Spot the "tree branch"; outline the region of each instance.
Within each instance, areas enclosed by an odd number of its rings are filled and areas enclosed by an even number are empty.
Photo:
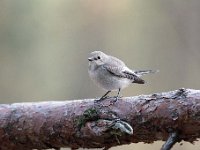
[[[33,103],[0,104],[0,150],[12,150],[16,149],[20,150],[43,149],[53,148],[58,149],[62,147],[71,147],[72,149],[83,148],[101,148],[108,149],[114,146],[140,142],[151,143],[158,140],[168,141],[163,147],[164,150],[168,150],[177,142],[183,141],[193,142],[200,138],[200,90],[182,89],[170,92],[124,98],[120,98],[117,102],[113,103],[114,98],[107,99],[101,102],[95,102],[91,99],[87,100],[61,101],[63,102],[54,101]],[[169,149],[166,149],[166,144]]]

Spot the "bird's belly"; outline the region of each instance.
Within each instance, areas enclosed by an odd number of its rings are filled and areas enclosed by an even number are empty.
[[[129,79],[118,77],[111,74],[110,73],[101,71],[102,72],[94,73],[89,73],[91,78],[92,78],[95,83],[100,87],[106,90],[118,90],[119,88],[122,89],[128,86],[131,82]]]

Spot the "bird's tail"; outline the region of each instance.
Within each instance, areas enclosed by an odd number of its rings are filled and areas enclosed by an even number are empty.
[[[133,82],[131,83],[144,84],[145,84],[145,80],[144,80],[137,76],[135,76]]]
[[[134,71],[135,74],[139,76],[145,75],[151,73],[156,73],[160,71],[158,70],[137,70],[139,71]]]

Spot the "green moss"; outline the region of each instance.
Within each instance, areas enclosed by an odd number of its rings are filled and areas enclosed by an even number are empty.
[[[90,121],[94,121],[99,119],[99,116],[97,110],[94,108],[90,108],[86,110],[85,110],[83,114],[84,115],[79,116],[76,120],[78,127],[80,128],[85,125],[86,122]]]

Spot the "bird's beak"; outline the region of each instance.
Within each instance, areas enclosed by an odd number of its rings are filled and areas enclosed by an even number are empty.
[[[93,61],[93,59],[92,58],[88,58],[88,61]]]

